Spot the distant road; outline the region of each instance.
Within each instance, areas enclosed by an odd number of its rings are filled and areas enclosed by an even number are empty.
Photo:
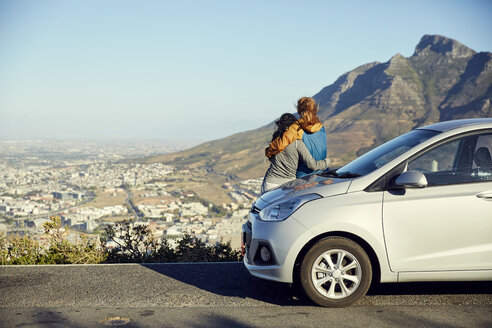
[[[395,284],[383,285],[372,289],[369,294],[354,306],[344,309],[326,309],[313,305],[288,285],[261,280],[251,276],[241,263],[205,264],[154,264],[148,265],[130,264],[98,265],[14,266],[0,266],[0,327],[26,326],[43,327],[88,327],[128,323],[125,327],[295,327],[303,326],[326,327],[334,325],[341,327],[492,327],[492,282]]]
[[[131,202],[134,196],[133,193],[125,188],[124,189],[127,194],[127,196],[125,199],[125,203],[132,213],[136,221],[137,221],[139,217],[138,216]]]

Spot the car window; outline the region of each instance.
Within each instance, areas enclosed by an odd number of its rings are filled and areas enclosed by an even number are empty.
[[[425,173],[452,171],[455,160],[457,156],[461,140],[454,140],[454,141],[446,143],[431,150],[409,163],[408,170],[412,170],[419,171]]]
[[[487,134],[478,134],[470,135],[446,142],[428,151],[408,163],[408,170],[417,171],[422,172],[426,177],[429,186],[444,185],[485,181],[492,181],[492,162],[490,154],[492,153],[492,133]]]

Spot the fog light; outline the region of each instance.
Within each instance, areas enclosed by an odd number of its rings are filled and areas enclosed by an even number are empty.
[[[271,258],[271,256],[270,251],[266,248],[268,247],[263,246],[260,251],[260,254],[262,261],[267,262],[269,262]]]

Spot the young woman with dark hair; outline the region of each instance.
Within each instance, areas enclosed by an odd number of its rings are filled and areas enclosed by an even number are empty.
[[[322,160],[326,158],[327,154],[327,138],[325,129],[317,116],[319,107],[314,99],[310,97],[303,97],[298,100],[297,107],[297,112],[300,118],[294,122],[285,130],[283,134],[279,135],[271,141],[270,145],[265,150],[265,155],[269,158],[280,153],[290,144],[296,140],[302,140],[315,160]],[[313,170],[306,166],[304,163],[300,162],[295,176],[302,177],[313,172]]]
[[[301,162],[313,171],[326,169],[330,163],[328,157],[318,161],[315,160],[302,140],[295,139],[280,152],[270,157],[270,166],[266,173],[262,184],[261,191],[262,194],[268,190],[275,188],[296,178],[296,173]],[[294,115],[289,113],[284,113],[276,123],[277,128],[272,137],[272,141],[282,137],[288,129],[298,121]]]

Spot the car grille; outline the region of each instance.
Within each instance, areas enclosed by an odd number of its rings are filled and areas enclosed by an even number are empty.
[[[242,255],[247,257],[249,257],[249,250],[251,241],[252,233],[252,225],[250,221],[247,221],[244,225],[243,223],[242,232],[242,240],[241,247]],[[250,259],[248,258],[248,262],[250,262]]]

